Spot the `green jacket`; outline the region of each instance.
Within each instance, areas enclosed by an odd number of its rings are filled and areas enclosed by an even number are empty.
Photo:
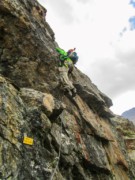
[[[60,62],[59,66],[62,67],[64,66],[68,68],[69,66],[73,65],[73,64],[72,60],[68,57],[67,52],[60,48],[56,48],[56,51],[60,54],[59,58],[60,56]]]

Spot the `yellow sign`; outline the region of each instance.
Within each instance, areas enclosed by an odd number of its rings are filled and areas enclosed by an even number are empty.
[[[24,144],[33,145],[33,139],[28,137],[24,137],[23,142]]]

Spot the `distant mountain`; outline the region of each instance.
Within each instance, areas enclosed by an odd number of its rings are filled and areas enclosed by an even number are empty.
[[[135,124],[135,107],[133,108],[128,110],[122,113],[121,116],[123,116],[123,117],[128,119],[134,122]]]

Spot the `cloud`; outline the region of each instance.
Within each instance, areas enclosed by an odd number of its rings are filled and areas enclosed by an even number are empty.
[[[122,37],[127,30],[127,27],[124,27],[120,33],[119,32],[120,37],[121,35]]]
[[[54,15],[59,17],[60,21],[61,19],[63,23],[68,24],[72,23],[74,20],[73,9],[72,4],[71,4],[66,0],[50,0],[46,1],[46,2],[45,4],[44,0],[38,0],[40,3],[46,7],[46,5],[52,7],[49,9],[53,9],[51,10],[55,12],[53,13]]]
[[[79,2],[83,3],[87,3],[91,0],[76,0]]]
[[[113,101],[114,106],[111,107],[111,110],[117,114],[121,115],[124,111],[132,108],[135,107],[135,101],[134,103],[133,97],[135,97],[135,91],[127,91],[126,93],[122,94]]]
[[[133,39],[133,34],[132,34],[131,38],[129,34],[127,34],[127,37],[122,37],[121,41],[116,43],[118,44],[114,47],[114,55],[113,53],[110,57],[102,58],[95,58],[94,62],[88,67],[87,72],[87,73],[91,78],[96,85],[97,83],[98,88],[112,98],[115,98],[119,96],[127,91],[135,91],[135,85],[134,81],[135,73],[135,48],[133,43],[132,45],[132,41],[135,41],[135,35]],[[129,47],[126,45],[129,44]]]
[[[133,65],[132,67],[132,63],[130,64],[122,62],[118,59],[119,60],[113,59],[109,60],[107,59],[103,59],[101,63],[95,64],[92,65],[91,72],[94,76],[89,73],[88,73],[92,78],[93,82],[95,79],[96,83],[94,84],[97,84],[99,89],[103,91],[105,93],[112,98],[116,97],[125,92],[128,90],[135,90],[134,78],[135,74],[135,69]]]

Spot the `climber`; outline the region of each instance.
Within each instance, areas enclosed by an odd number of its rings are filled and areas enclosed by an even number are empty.
[[[65,90],[67,91],[69,95],[74,97],[76,94],[76,90],[72,83],[69,79],[68,75],[69,71],[70,73],[72,72],[74,68],[74,64],[76,64],[72,61],[72,57],[70,57],[71,53],[74,52],[75,49],[71,51],[70,49],[68,52],[66,52],[62,49],[60,48],[56,48],[56,50],[60,55],[59,57],[60,61],[59,65],[60,79],[64,87],[64,91]],[[78,56],[77,57],[78,59]]]

